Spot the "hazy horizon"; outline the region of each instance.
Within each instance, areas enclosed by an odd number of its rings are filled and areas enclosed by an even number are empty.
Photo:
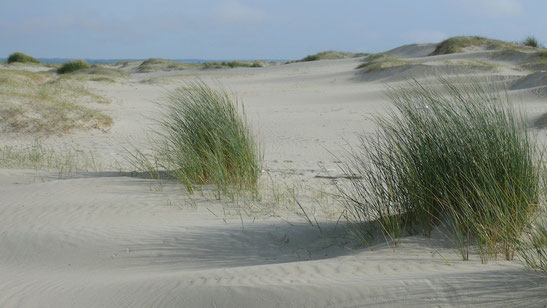
[[[296,59],[325,50],[336,50],[354,52],[377,52],[412,43],[438,42],[448,37],[459,35],[479,35],[509,41],[520,41],[529,35],[535,36],[542,44],[547,44],[547,19],[543,17],[547,9],[547,1],[532,0],[440,0],[376,2],[351,0],[340,2],[322,0],[293,2],[284,0],[273,2],[263,0],[191,1],[160,0],[156,1],[113,1],[98,0],[93,2],[28,0],[3,4],[0,13],[0,57],[4,58],[14,51],[21,51],[40,58],[133,59],[162,58],[179,59]]]

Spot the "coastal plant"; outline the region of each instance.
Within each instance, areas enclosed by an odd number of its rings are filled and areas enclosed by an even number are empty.
[[[40,61],[33,57],[28,55],[21,52],[15,52],[8,56],[7,63],[9,64],[17,62],[20,63],[40,63]]]
[[[488,49],[498,49],[514,45],[500,40],[491,39],[479,36],[457,36],[455,37],[449,38],[441,42],[437,45],[435,49],[430,55],[437,55],[457,53],[463,52],[465,48],[476,46],[480,47],[484,47]]]
[[[539,44],[536,38],[532,36],[527,36],[522,42],[523,45],[531,47],[538,48],[539,46]]]
[[[60,67],[56,70],[58,74],[62,74],[71,73],[80,70],[89,69],[90,67],[88,63],[84,60],[81,59],[77,60],[72,60],[65,63]]]
[[[54,78],[54,74],[48,74],[19,70],[0,70],[0,77],[0,121],[0,130],[19,133],[36,133],[57,134],[70,132],[77,129],[97,129],[105,131],[111,127],[113,121],[110,116],[93,107],[93,103],[106,103],[107,99],[90,91],[82,85],[74,82],[66,82],[58,78]]]
[[[158,129],[154,132],[158,141],[153,145],[154,159],[150,160],[139,153],[133,155],[134,165],[139,166],[150,174],[159,174],[157,170],[165,170],[166,175],[184,183],[189,192],[194,192],[195,185],[202,185],[211,184],[216,185],[218,194],[246,190],[255,190],[261,170],[261,154],[260,149],[253,135],[242,105],[238,99],[233,97],[225,90],[211,88],[201,81],[189,82],[184,86],[168,92],[158,125]]]
[[[301,59],[296,61],[297,62],[306,62],[322,60],[344,59],[351,58],[363,57],[369,55],[366,53],[358,53],[346,52],[336,51],[328,50],[330,51],[325,51],[314,54],[313,55],[309,55]],[[294,61],[288,61],[291,62],[296,62]]]
[[[97,163],[92,152],[79,149],[67,144],[57,145],[53,146],[38,139],[31,143],[0,146],[0,168],[28,168],[38,170],[43,170],[56,171],[61,176],[69,176],[75,172],[90,171],[97,171],[101,168]]]
[[[547,275],[547,209],[543,208],[536,217],[524,231],[518,245],[518,254],[521,260],[530,268]]]
[[[354,69],[361,69],[365,72],[371,72],[393,67],[397,67],[406,65],[411,64],[411,62],[405,61],[398,58],[394,56],[382,53],[377,53],[379,54],[374,54],[369,56],[365,58],[365,62],[359,65]]]
[[[445,226],[461,253],[463,259],[467,259],[470,245],[476,244],[483,263],[500,254],[511,260],[518,246],[519,237],[538,206],[540,194],[540,165],[537,147],[529,133],[525,116],[511,105],[503,90],[491,85],[486,81],[471,77],[452,80],[438,77],[436,84],[412,80],[403,86],[390,88],[388,94],[394,105],[390,116],[379,116],[375,118],[379,131],[373,136],[361,135],[359,148],[350,151],[341,166],[349,182],[339,187],[345,203],[349,219],[356,225],[375,223],[395,245],[404,234],[421,233],[428,237],[436,226]]]

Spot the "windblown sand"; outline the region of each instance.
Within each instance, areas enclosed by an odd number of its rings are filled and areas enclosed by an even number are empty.
[[[56,172],[6,169],[0,171],[0,307],[362,307],[450,307],[454,306],[545,307],[547,302],[546,280],[528,271],[520,263],[499,260],[482,265],[477,255],[472,255],[471,261],[462,261],[448,239],[436,232],[431,240],[420,235],[404,238],[400,247],[394,248],[380,241],[366,248],[347,237],[340,217],[341,205],[320,194],[333,188],[333,181],[340,173],[335,156],[348,144],[356,144],[356,133],[374,133],[375,127],[369,115],[389,112],[390,103],[385,94],[386,83],[398,82],[408,75],[421,79],[431,77],[433,73],[448,74],[460,73],[447,60],[478,60],[496,64],[496,69],[477,72],[508,83],[513,101],[529,112],[531,121],[547,112],[545,75],[514,69],[519,58],[493,58],[489,51],[476,51],[455,55],[425,57],[432,49],[432,45],[412,45],[396,49],[391,53],[413,63],[407,67],[363,74],[354,69],[363,59],[330,60],[257,68],[136,73],[118,83],[89,82],[88,86],[113,101],[101,109],[115,120],[110,132],[89,131],[45,138],[47,144],[71,146],[93,152],[101,170],[61,176]],[[263,144],[265,158],[264,195],[271,189],[270,177],[280,187],[293,187],[316,224],[310,225],[297,208],[264,200],[244,210],[226,200],[219,202],[208,194],[189,196],[181,184],[129,176],[117,169],[129,170],[123,155],[133,146],[145,146],[165,92],[197,76],[213,86],[221,84],[239,96],[245,104],[245,111]],[[0,141],[5,144],[27,143],[35,136],[0,134]],[[538,138],[545,139],[543,131],[537,130]]]

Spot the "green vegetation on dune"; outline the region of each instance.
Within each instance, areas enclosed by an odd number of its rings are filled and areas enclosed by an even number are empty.
[[[349,52],[329,51],[323,51],[325,52],[320,52],[316,54],[306,56],[306,57],[300,60],[294,61],[291,62],[306,62],[324,60],[342,59],[362,57],[369,55],[368,53],[353,53]]]
[[[15,63],[40,63],[40,61],[33,57],[28,55],[21,52],[16,52],[14,53],[13,53],[8,57],[7,62],[8,64]]]
[[[142,62],[137,68],[137,72],[142,73],[161,71],[183,70],[187,69],[196,68],[200,66],[199,64],[191,63],[184,63],[170,60],[155,58],[151,58]]]
[[[526,46],[531,47],[537,48],[541,46],[540,45],[536,38],[532,36],[527,36],[522,42],[522,44]]]
[[[513,44],[499,40],[491,39],[483,37],[477,36],[457,36],[445,40],[439,43],[434,51],[429,55],[437,55],[457,53],[463,52],[465,48],[474,47],[482,47],[488,49],[500,49],[511,46],[515,46]]]
[[[37,73],[15,70],[1,70],[0,75],[0,99],[2,103],[0,107],[0,129],[4,131],[36,133],[65,133],[75,129],[88,129],[92,128],[106,130],[112,125],[112,118],[86,105],[90,103],[101,103],[106,100],[90,92],[81,85],[67,82],[54,78],[54,75],[47,73]]]
[[[63,74],[75,72],[75,71],[89,69],[90,67],[88,63],[84,60],[81,59],[77,60],[72,60],[65,63],[60,67],[56,70],[58,74]]]
[[[261,61],[225,61],[221,62],[207,62],[203,63],[203,69],[213,69],[226,68],[247,67],[263,67],[263,65]]]
[[[489,62],[473,59],[464,59],[454,60],[450,59],[452,60],[448,60],[442,61],[448,66],[460,67],[464,68],[473,69],[490,70],[493,70],[497,68],[497,65]]]
[[[365,240],[378,229],[395,245],[404,234],[420,232],[429,237],[434,228],[442,225],[465,261],[469,258],[470,247],[476,245],[483,263],[501,254],[507,259],[512,259],[515,252],[527,249],[521,243],[521,234],[530,228],[544,195],[541,184],[542,171],[541,153],[529,133],[526,118],[512,107],[503,91],[474,78],[451,81],[438,77],[438,84],[411,81],[405,86],[390,89],[389,95],[395,106],[391,116],[377,117],[378,133],[375,137],[362,136],[360,148],[351,151],[342,167],[349,182],[339,187],[352,225],[352,232]],[[537,240],[527,242],[537,245]],[[539,259],[536,253],[531,258]]]
[[[520,67],[524,69],[535,71],[547,71],[547,50],[540,50],[536,52],[535,51],[533,59],[527,63],[521,64]]]
[[[409,61],[405,61],[398,58],[397,57],[382,53],[377,53],[379,54],[374,54],[369,56],[365,58],[365,62],[357,66],[356,69],[361,69],[365,72],[371,72],[383,69],[411,64]]]
[[[160,129],[156,132],[158,142],[153,145],[153,158],[148,157],[140,152],[132,153],[131,161],[138,170],[146,172],[153,176],[159,175],[159,170],[165,170],[170,177],[177,179],[184,183],[190,192],[194,192],[194,185],[212,184],[216,185],[219,195],[233,190],[255,190],[261,169],[261,154],[238,100],[233,98],[225,90],[214,90],[201,81],[189,83],[185,86],[169,92],[167,98],[167,104],[163,105],[163,112],[159,125]]]

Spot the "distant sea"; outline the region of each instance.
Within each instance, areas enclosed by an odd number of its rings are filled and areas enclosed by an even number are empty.
[[[258,59],[247,60],[249,59],[241,59],[237,60],[229,59],[165,59],[168,60],[186,63],[203,63],[207,62],[240,61],[255,61]],[[86,61],[93,64],[102,63],[114,63],[122,61],[143,61],[148,59],[83,59]],[[71,60],[76,60],[71,58],[38,58],[39,61],[43,63],[64,63]],[[282,62],[289,61],[283,59],[259,59],[268,62]],[[6,62],[8,58],[0,58],[0,62]]]

